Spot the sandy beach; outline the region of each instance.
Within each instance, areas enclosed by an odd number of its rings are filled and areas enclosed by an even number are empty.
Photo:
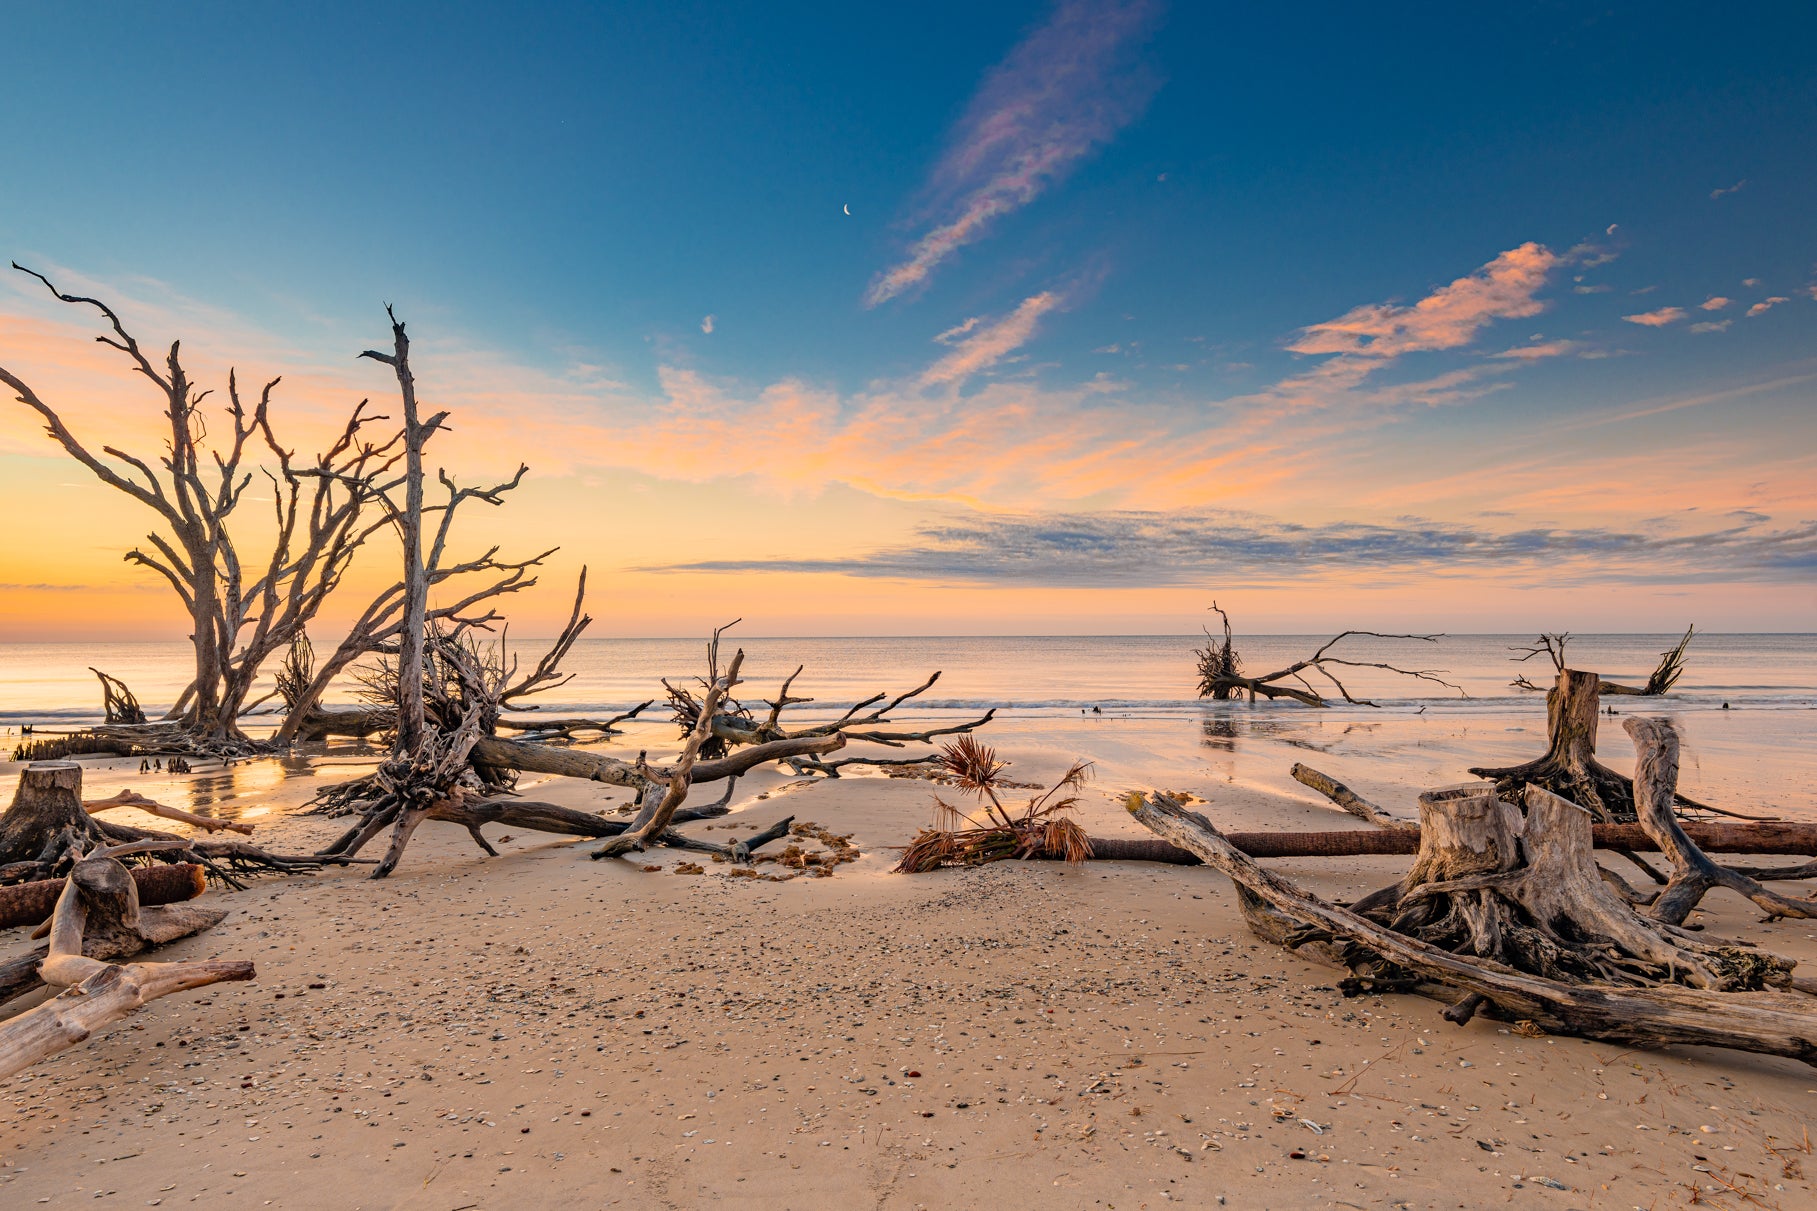
[[[1518,1033],[1484,1016],[1459,1029],[1418,997],[1341,997],[1333,973],[1259,942],[1243,927],[1228,880],[1201,868],[1019,862],[914,877],[888,873],[898,846],[928,819],[932,788],[922,780],[859,776],[811,783],[764,771],[739,783],[732,815],[689,831],[755,829],[787,813],[851,836],[864,855],[827,878],[733,879],[722,864],[689,876],[677,850],[591,863],[589,845],[506,832],[489,860],[456,828],[428,825],[389,882],[366,882],[356,868],[208,893],[229,920],[159,956],[253,958],[258,978],[171,997],[0,1087],[6,1110],[0,1198],[7,1206],[91,1204],[459,1208],[522,1206],[745,1207],[1476,1207],[1812,1206],[1808,1126],[1817,1076],[1791,1061],[1685,1048],[1656,1052]],[[1356,823],[1285,779],[1285,743],[1156,749],[1153,725],[1011,725],[992,736],[1021,778],[1051,776],[1078,754],[1101,759],[1080,816],[1093,835],[1134,835],[1117,799],[1141,779],[1208,799],[1203,809],[1228,828],[1346,828]],[[263,845],[314,849],[338,823],[293,812],[321,779],[347,776],[346,756],[275,772],[276,761],[187,775],[192,802],[256,821]],[[1693,921],[1808,962],[1817,958],[1809,923],[1760,924],[1751,905],[1718,892]],[[1352,897],[1397,878],[1404,859],[1275,862],[1325,896]],[[1362,762],[1342,747],[1320,759],[1388,805],[1407,809],[1430,770],[1403,762]],[[521,790],[577,808],[610,811],[624,796],[589,784],[526,780]],[[145,783],[128,762],[88,762],[92,793]]]

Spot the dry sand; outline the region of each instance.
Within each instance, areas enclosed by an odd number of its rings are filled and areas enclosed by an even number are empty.
[[[0,1087],[0,1204],[473,1209],[513,1207],[1431,1207],[1814,1207],[1807,1124],[1817,1073],[1797,1063],[1693,1049],[1653,1052],[1517,1033],[1485,1017],[1459,1029],[1415,997],[1340,997],[1333,973],[1253,941],[1238,918],[1230,883],[1205,869],[1035,863],[908,877],[887,874],[897,845],[929,817],[927,783],[874,777],[808,785],[767,772],[741,783],[729,824],[756,828],[788,812],[852,835],[865,854],[832,877],[776,882],[671,873],[690,855],[660,850],[647,861],[588,862],[589,847],[519,832],[489,861],[455,828],[425,825],[396,876],[378,884],[343,870],[210,895],[230,919],[164,956],[254,958],[258,979],[175,996]],[[1212,815],[1233,827],[1350,827],[1349,817],[1200,770],[1156,781],[1212,799]],[[272,848],[313,847],[336,822],[285,814],[314,784],[267,763],[239,770]],[[1750,906],[1718,892],[1703,922],[1817,964],[1810,923],[1758,924]],[[1401,860],[1275,863],[1327,895],[1354,895],[1394,879]],[[1115,764],[1083,808],[1092,833],[1133,832],[1115,800],[1134,775]],[[1011,728],[995,737],[1023,777],[1056,772],[1064,755]],[[623,799],[595,785],[545,782],[534,794],[591,810]],[[91,793],[144,784],[121,763],[91,763]]]

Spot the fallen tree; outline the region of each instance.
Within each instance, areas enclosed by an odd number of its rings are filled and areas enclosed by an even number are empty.
[[[940,764],[960,788],[978,797],[982,819],[935,796],[936,826],[922,830],[910,841],[894,871],[898,873],[923,873],[944,867],[980,865],[1004,859],[1053,856],[1076,863],[1095,856],[1095,845],[1070,814],[1078,804],[1077,792],[1090,775],[1090,762],[1076,762],[1046,791],[1030,798],[1020,809],[1004,805],[998,791],[1008,785],[1002,775],[1008,763],[997,760],[995,752],[969,735],[943,747]]]
[[[1275,830],[1224,833],[1230,843],[1257,859],[1404,856],[1419,853],[1419,827],[1390,830]],[[1702,852],[1810,857],[1817,854],[1817,823],[1792,822],[1744,824],[1679,820],[1680,829]],[[1147,861],[1178,865],[1199,865],[1196,855],[1151,838],[1112,838],[1088,836],[1092,860]],[[1618,853],[1667,851],[1638,823],[1592,825],[1593,847]],[[1728,868],[1756,880],[1801,880],[1817,876],[1807,863],[1799,866]],[[1066,858],[1061,850],[1012,855],[1039,858]]]
[[[1360,637],[1435,642],[1442,636],[1421,634],[1390,634],[1364,630],[1348,630],[1333,637],[1314,651],[1312,655],[1273,672],[1252,676],[1242,672],[1242,660],[1235,650],[1231,623],[1227,614],[1214,602],[1210,608],[1219,614],[1224,634],[1221,643],[1207,630],[1207,648],[1194,650],[1198,658],[1199,697],[1222,702],[1246,697],[1252,704],[1260,697],[1269,699],[1284,698],[1314,707],[1326,707],[1331,704],[1304,675],[1310,670],[1328,680],[1345,703],[1372,707],[1380,704],[1355,696],[1333,672],[1334,668],[1378,669],[1440,685],[1466,696],[1461,688],[1439,677],[1436,670],[1415,670],[1381,662],[1358,660],[1335,654],[1332,650],[1351,637]]]
[[[1768,914],[1768,920],[1778,917],[1817,918],[1817,902],[1793,900],[1763,888],[1753,876],[1720,866],[1709,859],[1674,812],[1680,741],[1668,721],[1660,718],[1631,717],[1623,724],[1637,751],[1636,800],[1640,826],[1672,863],[1673,873],[1652,905],[1650,916],[1672,925],[1681,925],[1710,889],[1723,887],[1751,900]]]

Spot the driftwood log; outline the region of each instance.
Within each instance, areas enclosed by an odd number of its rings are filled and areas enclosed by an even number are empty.
[[[133,955],[148,947],[217,925],[225,913],[187,905],[141,908],[135,882],[116,858],[133,847],[113,847],[80,859],[71,871],[54,909],[45,957],[28,957],[41,982],[63,990],[59,995],[0,1024],[0,1080],[88,1038],[95,1031],[121,1019],[157,997],[226,980],[248,980],[254,977],[254,964],[246,960],[116,964],[105,960]]]
[[[82,801],[83,809],[91,815],[120,807],[129,807],[144,811],[157,817],[191,825],[207,832],[231,831],[244,835],[252,835],[254,825],[238,821],[228,821],[193,813],[161,804],[131,790],[122,790],[109,798]]]
[[[180,903],[202,895],[206,888],[206,871],[196,863],[132,867],[130,872],[137,888],[138,900],[143,907]],[[43,880],[0,887],[0,930],[27,925],[35,926],[50,918],[65,880]]]
[[[1294,779],[1324,795],[1345,811],[1366,821],[1386,829],[1417,830],[1417,825],[1397,819],[1377,805],[1357,794],[1346,785],[1327,775],[1302,763],[1295,763],[1289,772]]]
[[[1228,842],[1254,858],[1353,857],[1417,854],[1420,846],[1420,829],[1410,826],[1404,829],[1234,832],[1223,834]],[[1817,855],[1817,823],[1782,822],[1748,823],[1677,821],[1686,838],[1706,853],[1808,856]],[[1090,843],[1094,860],[1148,861],[1179,865],[1197,865],[1201,861],[1195,853],[1151,838],[1091,838]],[[1596,849],[1646,852],[1663,849],[1640,824],[1594,824],[1591,830]],[[1788,866],[1781,869],[1749,868],[1749,873],[1758,878],[1811,878],[1805,866]],[[1061,854],[1039,853],[1032,856],[1057,859]]]
[[[1789,992],[1791,962],[1741,947],[1718,948],[1632,914],[1622,919],[1587,857],[1590,817],[1578,808],[1541,792],[1536,798],[1541,824],[1521,842],[1543,847],[1535,866],[1507,865],[1514,857],[1505,808],[1492,794],[1474,793],[1434,798],[1433,810],[1448,821],[1440,828],[1422,806],[1432,846],[1424,869],[1446,877],[1374,906],[1376,912],[1419,911],[1429,932],[1458,934],[1469,942],[1465,954],[1399,931],[1372,916],[1330,903],[1259,866],[1205,819],[1162,795],[1132,797],[1131,814],[1163,839],[1193,852],[1236,882],[1246,915],[1259,934],[1318,960],[1365,972],[1369,986],[1422,993],[1455,1002],[1452,1020],[1464,1021],[1481,1007],[1547,1031],[1649,1046],[1684,1043],[1720,1046],[1817,1062],[1817,1002],[1803,992]],[[1552,952],[1564,948],[1614,974],[1621,982],[1577,983],[1526,972],[1507,962],[1530,947],[1554,969],[1570,966]],[[1551,927],[1577,921],[1619,929],[1580,940],[1562,940]],[[1499,889],[1510,893],[1476,924],[1469,907]],[[1524,927],[1518,940],[1496,934],[1493,927],[1513,919]],[[1696,964],[1677,968],[1665,960],[1682,952]],[[1719,991],[1715,988],[1774,986],[1760,991]],[[1541,917],[1521,919],[1529,904]],[[1686,986],[1673,976],[1714,987]]]

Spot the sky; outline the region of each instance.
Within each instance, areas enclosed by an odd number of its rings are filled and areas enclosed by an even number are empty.
[[[583,5],[23,6],[10,14],[0,96],[0,256],[106,300],[150,348],[178,340],[198,382],[281,380],[273,413],[286,443],[313,450],[361,397],[392,398],[386,368],[355,355],[387,340],[385,303],[408,322],[422,397],[453,415],[431,458],[463,484],[530,473],[504,504],[463,517],[459,543],[525,553],[559,545],[539,586],[510,603],[519,634],[554,630],[586,565],[597,635],[691,635],[738,616],[749,634],[1186,633],[1217,599],[1246,630],[1817,630],[1817,14],[1807,5],[1272,6],[1149,2],[708,5],[670,2]],[[185,620],[167,586],[121,559],[151,519],[61,454],[30,411],[6,397],[0,418],[0,640],[181,638]],[[11,270],[0,275],[0,365],[27,381],[83,439],[155,457],[159,401],[96,336],[98,319]],[[328,630],[394,574],[395,552],[374,545],[323,619]]]

